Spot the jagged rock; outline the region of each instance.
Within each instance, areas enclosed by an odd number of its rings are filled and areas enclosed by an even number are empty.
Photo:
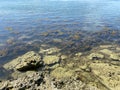
[[[98,60],[99,59],[103,59],[104,57],[104,55],[97,53],[92,53],[87,57],[92,60],[97,59]]]
[[[54,55],[48,55],[44,57],[43,60],[45,65],[53,65],[57,63],[59,63],[60,59],[58,56]]]
[[[43,78],[42,73],[36,72],[32,73],[28,73],[30,74],[24,77],[19,78],[15,80],[10,80],[3,82],[2,83],[0,87],[0,90],[28,90],[26,89],[31,90],[33,90],[37,88],[37,86],[39,86],[43,80]]]
[[[6,82],[1,82],[0,85],[0,90],[6,90],[7,84],[8,86],[8,81],[4,81]]]
[[[43,63],[42,59],[41,61],[41,56],[33,51],[29,51],[31,52],[28,52],[25,54],[19,57],[4,65],[4,68],[9,69],[15,69],[21,71],[25,71],[31,69],[35,69],[37,67],[41,66]]]
[[[37,90],[62,90],[60,89],[59,89],[55,86],[53,81],[51,79],[49,75],[47,76],[45,76],[44,81],[46,82],[42,83],[40,83],[42,84],[35,89]]]

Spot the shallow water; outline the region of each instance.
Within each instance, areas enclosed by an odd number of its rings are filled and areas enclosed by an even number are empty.
[[[119,36],[120,30],[120,0],[29,0],[31,1],[25,0],[1,0],[0,3],[0,51],[1,49],[0,58],[0,65],[14,58],[21,54],[26,52],[30,50],[38,50],[39,46],[37,46],[47,40],[46,44],[53,44],[53,42],[51,40],[55,38],[58,41],[54,45],[61,47],[66,45],[66,47],[62,48],[68,50],[68,48],[70,48],[79,47],[81,51],[85,51],[81,48],[86,45],[93,45],[91,46],[98,45],[95,43],[99,43],[100,44],[105,42],[101,39],[105,39],[105,41],[113,42],[114,41],[120,44],[120,34]],[[101,30],[115,30],[115,36],[112,36],[108,33],[114,33],[108,31],[107,34],[99,36],[99,33],[95,33],[96,31],[101,33],[102,34]],[[81,35],[82,39],[76,41],[76,38],[80,39],[77,36],[73,37],[76,33],[79,37]],[[67,43],[57,43],[61,39]],[[85,49],[85,50],[89,50],[92,48],[90,47],[86,48]],[[76,50],[78,49],[71,49],[71,52]],[[97,40],[92,41],[94,37]],[[89,36],[93,36],[90,40]],[[65,34],[60,35],[58,34],[63,33]],[[90,33],[93,32],[92,34]],[[84,44],[82,43],[85,42]]]
[[[93,30],[95,30],[94,31],[103,29],[104,27],[108,27],[116,29],[120,29],[120,1],[118,0],[73,0],[44,0],[46,1],[40,0],[30,0],[28,3],[28,0],[1,0],[0,3],[0,22],[1,20],[0,27],[0,43],[5,43],[8,38],[16,36],[16,35],[10,33],[13,32],[21,32],[22,34],[26,32],[28,33],[32,31],[37,32],[39,32],[49,30],[61,30],[65,28],[72,29]],[[2,45],[2,44],[0,45],[1,47]]]

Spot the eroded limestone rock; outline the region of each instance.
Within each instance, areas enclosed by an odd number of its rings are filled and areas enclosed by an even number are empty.
[[[41,66],[43,63],[42,59],[41,61],[41,56],[33,51],[29,51],[31,52],[28,52],[25,54],[19,57],[4,65],[4,68],[9,69],[15,69],[21,71],[25,71],[31,69],[35,69],[37,67]]]
[[[45,65],[52,65],[59,62],[60,60],[60,58],[58,56],[54,55],[46,55],[43,59]]]
[[[72,70],[66,70],[68,69],[61,67],[59,67],[57,68],[51,72],[51,76],[58,79],[62,79],[69,78],[74,74]]]
[[[102,81],[100,82],[111,90],[119,90],[120,86],[120,67],[119,66],[111,65],[110,65],[106,63],[93,63],[89,66],[91,67],[93,72],[95,72],[93,73],[99,77],[97,78],[102,78],[98,80]]]

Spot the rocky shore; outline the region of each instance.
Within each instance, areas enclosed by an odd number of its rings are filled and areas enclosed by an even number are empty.
[[[6,80],[0,80],[0,90],[119,90],[120,86],[120,47],[117,45],[101,45],[93,48],[92,50],[84,52],[78,52],[70,54],[63,54],[59,48],[55,47],[50,47],[46,45],[42,45],[41,44],[39,52],[31,51],[30,51],[12,60],[4,65],[4,69],[11,71],[10,79]]]

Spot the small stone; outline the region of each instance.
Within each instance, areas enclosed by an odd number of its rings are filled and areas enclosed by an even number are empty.
[[[112,45],[100,45],[100,48],[108,48],[112,47]]]
[[[71,77],[74,73],[72,70],[66,70],[68,69],[61,67],[59,67],[57,68],[51,72],[51,76],[58,79],[66,79]]]
[[[83,54],[81,52],[77,53],[74,55],[79,57]]]

